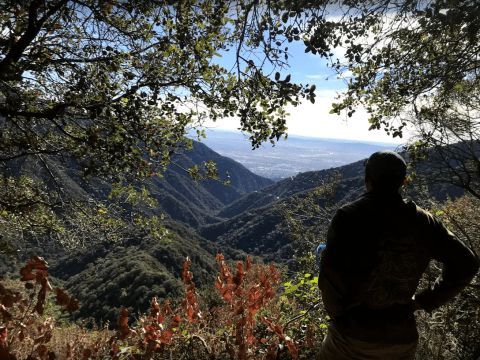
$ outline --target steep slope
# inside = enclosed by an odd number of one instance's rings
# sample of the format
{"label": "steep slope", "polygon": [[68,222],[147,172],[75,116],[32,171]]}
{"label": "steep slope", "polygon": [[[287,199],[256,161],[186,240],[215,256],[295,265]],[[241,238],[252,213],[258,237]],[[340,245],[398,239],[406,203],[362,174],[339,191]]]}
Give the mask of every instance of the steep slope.
{"label": "steep slope", "polygon": [[[216,153],[200,142],[194,140],[194,149],[183,154],[177,154],[172,157],[174,163],[186,169],[192,165],[196,165],[200,168],[203,161],[213,160],[217,165],[220,177],[224,178],[227,170],[230,174],[230,185],[224,186],[220,181],[210,180],[197,186],[186,172],[173,164],[169,164],[162,178],[155,176],[146,181],[145,185],[150,192],[158,201],[156,208],[146,210],[152,215],[158,215],[164,214],[165,218],[179,221],[193,227],[208,223],[216,222],[222,220],[214,215],[214,211],[220,211],[224,206],[240,198],[245,194],[273,183],[273,181],[254,174],[239,163]],[[33,177],[44,181],[49,188],[69,195],[79,200],[93,198],[103,201],[108,201],[108,196],[111,190],[111,186],[96,179],[91,179],[88,187],[77,175],[81,169],[71,161],[59,158],[47,161],[45,166],[31,159],[24,161],[17,160],[9,163],[15,174],[26,173]],[[60,188],[57,188],[58,184],[52,179],[52,175],[61,180]]]}
{"label": "steep slope", "polygon": [[[363,186],[363,180],[365,172],[364,163],[367,159],[363,159],[343,166],[315,171],[300,173],[297,175],[277,182],[255,192],[246,195],[225,207],[216,213],[216,216],[223,218],[230,218],[252,209],[259,208],[296,193],[302,191],[314,188],[316,183],[321,178],[326,178],[329,172],[335,170],[342,174],[344,180],[358,177],[361,178],[359,187]],[[462,189],[452,185],[442,184],[432,184],[428,186],[429,193],[438,201],[444,202],[447,198],[447,192],[451,198],[462,196],[464,192]],[[428,164],[422,164],[418,173],[429,170],[430,179],[440,179],[441,174]],[[344,196],[348,196],[349,191],[343,191],[342,196],[338,199],[343,199]],[[408,153],[402,152],[408,164],[409,158]],[[453,160],[451,162],[452,166],[461,166]],[[461,144],[455,144],[451,146],[457,146],[461,149]],[[434,149],[429,149],[430,154],[434,153]],[[477,155],[480,156],[480,147],[479,150]],[[412,199],[417,195],[412,194]],[[407,174],[411,174],[410,169]]]}
{"label": "steep slope", "polygon": [[[115,325],[119,309],[125,306],[131,314],[130,322],[134,323],[137,312],[145,312],[149,307],[151,299],[157,295],[162,303],[166,299],[171,301],[182,295],[183,285],[181,280],[184,263],[189,256],[191,263],[190,270],[197,288],[201,290],[208,286],[213,286],[215,278],[218,274],[218,263],[215,258],[217,254],[223,254],[233,268],[236,261],[245,259],[246,253],[241,250],[219,243],[214,243],[201,237],[190,228],[178,222],[168,221],[165,224],[170,233],[171,242],[148,240],[140,240],[118,245],[105,244],[89,249],[84,249],[69,253],[50,246],[33,246],[28,249],[28,253],[34,253],[45,258],[49,264],[53,285],[59,286],[80,301],[80,309],[72,315],[71,320],[82,319],[89,323],[93,319],[99,324],[108,320],[112,329]],[[28,254],[20,254],[16,262],[10,262],[5,255],[0,255],[1,270],[7,270],[12,278],[19,278],[19,268],[24,265],[28,259]],[[254,257],[254,262],[261,261],[260,257]]]}
{"label": "steep slope", "polygon": [[217,216],[221,218],[230,218],[241,214],[247,211],[265,206],[283,198],[287,197],[299,192],[316,187],[312,181],[318,180],[318,176],[326,176],[328,171],[329,170],[322,170],[320,171],[316,171],[301,173],[293,177],[281,180],[273,184],[252,193],[246,195],[225,207],[218,212]]}
{"label": "steep slope", "polygon": [[209,239],[222,246],[230,246],[234,248],[240,249],[253,256],[260,256],[266,264],[273,262],[294,269],[296,266],[290,242],[285,233],[279,230],[280,218],[277,209],[278,202],[261,207],[251,210],[219,223],[210,224],[199,227],[196,231],[203,237]]}
{"label": "steep slope", "polygon": [[[233,216],[221,222],[201,226],[196,229],[201,236],[221,244],[226,244],[243,250],[251,254],[261,256],[265,262],[274,262],[286,265],[291,269],[295,269],[295,263],[291,258],[293,254],[289,239],[279,228],[281,217],[277,210],[279,204],[292,196],[305,197],[309,191],[313,191],[314,184],[311,182],[318,180],[317,174],[325,171],[302,173],[291,179],[286,179],[262,189],[256,193],[247,195],[224,209],[218,215],[223,216],[234,214]],[[359,162],[343,166],[336,169],[345,175],[337,189],[335,200],[340,206],[356,200],[365,192],[364,179],[363,160]],[[445,201],[448,195],[453,199],[461,196],[465,193],[457,187],[450,185],[433,184],[428,186],[428,190],[432,197],[440,201]],[[414,201],[419,202],[419,195],[411,187],[405,196],[411,197]],[[316,204],[324,208],[325,203],[322,199],[317,199]],[[228,215],[227,210],[232,211]]]}
{"label": "steep slope", "polygon": [[216,244],[202,238],[190,229],[177,222],[167,222],[166,227],[170,230],[172,242],[142,241],[137,244],[118,246],[110,249],[107,254],[87,263],[83,270],[69,276],[65,275],[76,261],[63,261],[54,266],[51,273],[65,279],[65,287],[70,293],[81,301],[81,307],[72,317],[86,319],[94,318],[97,322],[109,320],[113,328],[119,310],[124,307],[130,311],[132,323],[138,311],[146,312],[153,297],[158,296],[160,303],[167,299],[171,301],[181,295],[183,290],[182,275],[184,261],[189,257],[191,262],[189,270],[193,272],[193,280],[199,289],[213,285],[215,277],[218,276],[218,263],[214,257],[221,252],[231,264],[235,261],[244,260],[246,255],[243,251],[220,244]]}
{"label": "steep slope", "polygon": [[[229,186],[225,186],[219,181],[211,180],[201,185],[210,193],[226,205],[231,203],[244,195],[267,186],[274,183],[274,181],[257,175],[253,173],[240,163],[227,157],[221,155],[212,150],[204,144],[194,140],[193,145],[195,149],[187,151],[183,154],[177,154],[172,157],[173,161],[185,169],[195,164],[200,167],[203,161],[207,161],[212,160],[216,165],[220,177],[223,181],[228,170],[230,177],[230,182]],[[168,167],[182,175],[186,175],[185,171],[175,166]]]}
{"label": "steep slope", "polygon": [[[203,237],[222,245],[232,246],[255,256],[261,256],[265,263],[272,262],[288,266],[293,271],[296,267],[296,261],[292,258],[293,250],[289,239],[286,233],[280,229],[281,216],[278,210],[281,203],[292,196],[303,198],[313,189],[302,190],[274,200],[261,207],[254,208],[218,223],[208,224],[196,228],[197,233]],[[345,204],[358,198],[364,191],[363,178],[357,177],[340,181],[336,197],[336,202],[341,205]],[[315,172],[301,174],[305,184],[310,180],[316,179]],[[325,202],[319,198],[316,203],[321,207],[325,206]]]}

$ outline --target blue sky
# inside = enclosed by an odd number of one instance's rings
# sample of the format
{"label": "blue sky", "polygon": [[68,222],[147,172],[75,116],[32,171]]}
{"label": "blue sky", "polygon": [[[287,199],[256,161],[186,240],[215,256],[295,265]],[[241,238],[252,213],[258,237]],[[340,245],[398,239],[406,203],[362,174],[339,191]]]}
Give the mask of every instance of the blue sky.
{"label": "blue sky", "polygon": [[[297,107],[287,107],[287,113],[292,114],[287,119],[288,135],[295,135],[338,139],[363,140],[400,144],[404,144],[412,134],[413,126],[405,127],[403,138],[394,138],[386,133],[384,129],[369,131],[368,114],[362,109],[358,109],[350,119],[344,114],[340,116],[329,114],[333,102],[340,102],[334,99],[338,93],[347,89],[346,80],[339,79],[332,69],[326,66],[327,60],[310,53],[305,53],[303,41],[294,41],[290,43],[285,42],[283,47],[288,46],[289,57],[288,62],[290,67],[280,71],[282,79],[291,74],[293,82],[312,85],[316,84],[316,103],[312,104],[306,100]],[[214,129],[236,130],[240,125],[238,118],[221,119],[216,122],[208,121],[204,123],[206,127]],[[228,53],[224,53],[221,58],[215,57],[214,61],[229,70],[234,62],[235,49],[231,49]],[[334,51],[336,56],[342,56],[341,48]],[[348,74],[344,75],[348,80]],[[255,60],[255,56],[250,59]]]}

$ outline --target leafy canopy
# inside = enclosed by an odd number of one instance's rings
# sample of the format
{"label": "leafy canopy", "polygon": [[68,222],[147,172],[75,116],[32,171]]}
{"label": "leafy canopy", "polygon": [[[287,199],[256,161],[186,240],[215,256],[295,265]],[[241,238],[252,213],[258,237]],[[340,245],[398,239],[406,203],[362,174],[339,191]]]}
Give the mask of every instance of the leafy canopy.
{"label": "leafy canopy", "polygon": [[[257,2],[129,0],[7,0],[0,3],[0,127],[1,135],[0,214],[3,231],[30,231],[30,235],[48,234],[49,239],[60,239],[65,246],[79,246],[80,238],[116,240],[140,235],[130,229],[138,225],[144,233],[161,238],[166,234],[159,220],[131,210],[142,202],[151,208],[156,203],[141,184],[164,171],[172,155],[180,148],[191,149],[193,141],[184,137],[189,127],[200,125],[207,118],[216,120],[237,115],[242,130],[249,132],[253,148],[268,140],[278,139],[287,131],[284,107],[289,103],[297,105],[302,97],[314,101],[314,88],[291,83],[290,79],[264,72],[264,64],[268,61],[270,72],[287,64],[279,56],[289,57],[276,40],[286,28],[276,17],[282,16],[277,8],[269,8]],[[64,189],[59,169],[73,169],[83,187],[90,185],[91,179],[99,179],[113,188],[109,202],[75,196]],[[187,169],[193,180],[219,179],[214,162]],[[214,59],[230,50],[235,50],[235,63],[231,70],[219,66]],[[267,45],[263,33],[270,33]],[[204,134],[197,131],[199,140]]]}
{"label": "leafy canopy", "polygon": [[[339,74],[349,70],[353,74],[347,83],[349,89],[340,97],[341,103],[334,103],[331,113],[340,114],[344,109],[351,118],[357,107],[364,107],[369,114],[370,130],[384,128],[388,135],[403,137],[403,127],[410,123],[417,128],[416,139],[403,148],[411,153],[410,166],[415,167],[428,156],[427,150],[434,144],[435,148],[459,141],[464,148],[448,151],[450,159],[463,162],[462,169],[454,169],[444,163],[443,173],[449,173],[449,178],[442,177],[442,182],[457,185],[480,199],[480,168],[478,132],[479,113],[478,102],[479,80],[478,76],[479,64],[478,60],[480,19],[480,6],[477,1],[469,0],[454,1],[448,0],[417,2],[407,1],[393,2],[386,0],[377,2],[355,3],[354,7],[358,8],[358,16],[341,21],[335,33],[337,37],[331,45],[345,47],[345,62],[332,62],[332,66]],[[322,49],[322,44],[318,42],[306,49]],[[443,162],[449,163],[443,154]]]}

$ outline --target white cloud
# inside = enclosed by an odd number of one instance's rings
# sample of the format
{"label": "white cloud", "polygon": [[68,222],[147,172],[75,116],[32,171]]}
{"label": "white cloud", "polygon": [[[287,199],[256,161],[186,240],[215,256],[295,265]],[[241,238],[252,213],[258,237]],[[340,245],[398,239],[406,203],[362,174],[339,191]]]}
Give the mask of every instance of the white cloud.
{"label": "white cloud", "polygon": [[[329,114],[333,102],[339,102],[333,98],[338,94],[332,90],[321,90],[316,92],[317,96],[315,104],[305,101],[297,107],[291,106],[286,107],[286,112],[291,114],[287,118],[287,134],[304,136],[365,141],[384,142],[402,144],[406,143],[410,135],[413,128],[409,125],[403,129],[403,138],[398,137],[394,138],[386,133],[383,129],[369,131],[368,115],[364,109],[358,109],[350,119],[343,112],[341,116]],[[203,127],[218,129],[237,131],[240,126],[240,122],[238,118],[221,119],[216,122],[209,120],[203,123]]]}
{"label": "white cloud", "polygon": [[347,78],[353,76],[353,75],[352,71],[349,70],[345,72],[340,74],[340,75],[337,76],[340,78]]}
{"label": "white cloud", "polygon": [[305,75],[306,78],[315,79],[321,79],[327,77],[324,75]]}
{"label": "white cloud", "polygon": [[[358,109],[350,119],[344,112],[340,116],[333,114],[329,114],[333,102],[339,102],[332,97],[324,96],[325,97],[317,97],[315,104],[305,102],[299,106],[287,108],[287,110],[291,115],[287,120],[288,133],[294,135],[300,135],[314,137],[334,138],[338,139],[361,140],[396,143],[406,143],[414,127],[406,126],[403,130],[403,138],[398,137],[394,138],[383,130],[373,130],[369,131],[370,123],[368,122],[369,114],[363,109]],[[322,91],[326,96],[327,91]]]}
{"label": "white cloud", "polygon": [[317,97],[317,99],[320,98],[325,98],[330,99],[333,101],[336,96],[340,93],[339,91],[331,90],[318,90],[314,92]]}

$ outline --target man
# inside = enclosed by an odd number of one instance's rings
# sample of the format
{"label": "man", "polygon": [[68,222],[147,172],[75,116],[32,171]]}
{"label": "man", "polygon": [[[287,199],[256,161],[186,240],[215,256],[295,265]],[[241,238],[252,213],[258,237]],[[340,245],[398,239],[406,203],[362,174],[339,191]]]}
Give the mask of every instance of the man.
{"label": "man", "polygon": [[[412,201],[404,201],[399,193],[400,188],[406,183],[406,163],[400,155],[392,151],[384,150],[373,154],[366,163],[365,183],[367,191],[359,200],[341,207],[331,221],[327,235],[327,243],[321,259],[321,272],[318,283],[326,310],[330,317],[328,332],[318,356],[320,360],[350,360],[364,359],[413,360],[419,338],[413,313],[420,308],[430,313],[435,309],[451,300],[469,284],[479,269],[479,263],[475,255],[440,222],[429,213],[421,209]],[[420,279],[432,259],[443,262],[443,270],[433,286],[415,293]]]}

